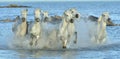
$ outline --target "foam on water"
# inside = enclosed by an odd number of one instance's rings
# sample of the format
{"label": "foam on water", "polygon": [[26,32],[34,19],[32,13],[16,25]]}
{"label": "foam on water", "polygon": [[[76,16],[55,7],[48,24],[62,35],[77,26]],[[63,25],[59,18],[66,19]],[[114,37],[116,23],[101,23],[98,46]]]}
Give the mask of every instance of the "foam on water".
{"label": "foam on water", "polygon": [[[29,35],[24,38],[21,38],[20,36],[20,38],[13,35],[11,39],[11,43],[10,43],[9,47],[13,49],[59,49],[57,50],[62,49],[63,43],[62,45],[62,41],[57,38],[58,31],[59,25],[60,24],[53,24],[49,23],[45,25],[42,25],[43,29],[42,31],[42,35],[41,38],[36,42],[38,42],[36,46],[31,46],[30,44],[31,38],[29,38]],[[97,27],[96,28],[96,23],[94,22],[89,21],[87,17],[88,16],[82,16],[84,17],[80,17],[82,18],[75,21],[75,27],[76,29],[75,30],[77,31],[77,35],[78,41],[77,39],[77,44],[74,44],[73,41],[75,39],[71,39],[67,46],[69,50],[70,49],[78,49],[88,47],[94,47],[98,46],[96,43],[91,40],[91,38],[90,34],[95,32]],[[45,26],[48,25],[50,26]],[[49,28],[46,28],[47,27]]]}
{"label": "foam on water", "polygon": [[[50,26],[50,29],[46,30],[48,28],[43,28],[42,32],[42,36],[41,37],[37,42],[38,42],[36,46],[30,46],[30,43],[31,39],[28,34],[25,38],[18,37],[17,38],[14,34],[12,39],[11,37],[12,40],[10,44],[10,48],[15,49],[37,49],[50,48],[54,49],[55,48],[56,49],[60,47],[60,46],[58,45],[62,45],[58,43],[60,43],[59,39],[58,41],[56,37],[57,31],[57,29],[53,27],[57,27],[53,25],[54,26]],[[44,26],[43,25],[43,27],[44,27]],[[62,47],[63,46],[61,46],[61,47]]]}

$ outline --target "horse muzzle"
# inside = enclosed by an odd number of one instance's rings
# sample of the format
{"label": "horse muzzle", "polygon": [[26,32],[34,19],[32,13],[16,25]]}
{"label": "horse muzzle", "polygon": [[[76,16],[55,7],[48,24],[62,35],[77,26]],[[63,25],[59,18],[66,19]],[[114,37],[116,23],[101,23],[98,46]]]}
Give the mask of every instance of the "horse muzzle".
{"label": "horse muzzle", "polygon": [[70,19],[70,23],[73,23],[74,21],[74,19]]}
{"label": "horse muzzle", "polygon": [[25,22],[25,18],[22,18],[22,22]]}
{"label": "horse muzzle", "polygon": [[35,21],[38,22],[41,20],[38,18],[36,18]]}
{"label": "horse muzzle", "polygon": [[78,18],[79,18],[79,14],[76,14],[75,17]]}

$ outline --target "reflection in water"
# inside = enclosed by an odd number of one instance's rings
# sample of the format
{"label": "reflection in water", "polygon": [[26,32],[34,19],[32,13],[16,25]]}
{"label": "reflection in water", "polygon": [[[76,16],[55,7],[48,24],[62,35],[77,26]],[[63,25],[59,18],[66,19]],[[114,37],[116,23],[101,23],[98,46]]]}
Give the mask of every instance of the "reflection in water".
{"label": "reflection in water", "polygon": [[77,53],[79,51],[64,51],[63,56],[62,54],[62,59],[76,59]]}

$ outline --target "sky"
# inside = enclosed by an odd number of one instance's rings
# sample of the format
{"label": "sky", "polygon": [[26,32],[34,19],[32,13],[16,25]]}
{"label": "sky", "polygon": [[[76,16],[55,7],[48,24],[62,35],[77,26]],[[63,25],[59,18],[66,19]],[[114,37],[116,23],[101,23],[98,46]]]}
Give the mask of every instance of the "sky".
{"label": "sky", "polygon": [[9,1],[9,2],[12,1],[22,1],[20,2],[29,1],[120,1],[120,0],[0,0],[0,2]]}

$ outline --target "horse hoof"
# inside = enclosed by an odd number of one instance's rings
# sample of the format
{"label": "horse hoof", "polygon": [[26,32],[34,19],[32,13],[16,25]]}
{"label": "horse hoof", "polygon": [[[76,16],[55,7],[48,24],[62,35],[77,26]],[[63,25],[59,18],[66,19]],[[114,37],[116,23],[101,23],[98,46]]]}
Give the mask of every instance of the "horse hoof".
{"label": "horse hoof", "polygon": [[66,46],[63,46],[63,48],[66,48]]}

